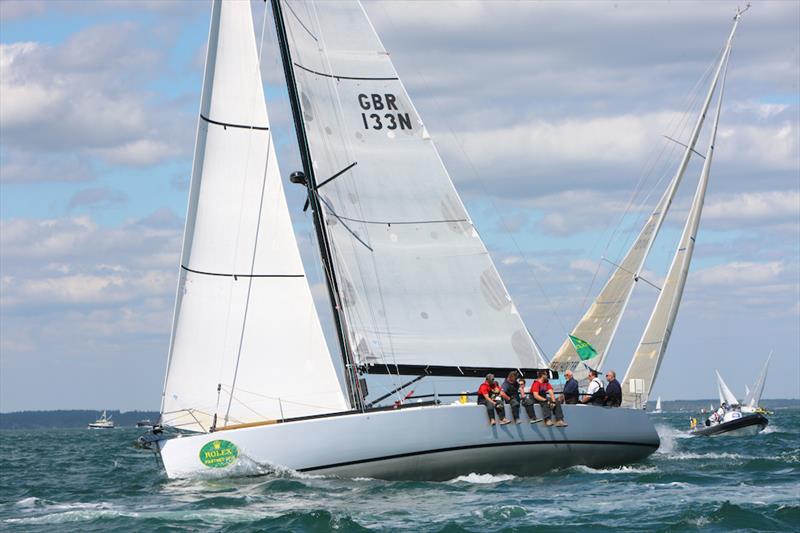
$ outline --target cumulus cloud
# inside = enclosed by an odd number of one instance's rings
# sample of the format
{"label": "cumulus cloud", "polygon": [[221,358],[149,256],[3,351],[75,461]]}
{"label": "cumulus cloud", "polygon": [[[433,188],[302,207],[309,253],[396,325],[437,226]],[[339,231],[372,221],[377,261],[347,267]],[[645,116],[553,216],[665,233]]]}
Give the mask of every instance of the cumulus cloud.
{"label": "cumulus cloud", "polygon": [[744,285],[763,284],[774,281],[786,269],[783,261],[774,261],[761,263],[757,262],[736,261],[700,270],[692,275],[699,283],[707,285]]}
{"label": "cumulus cloud", "polygon": [[768,191],[741,193],[727,196],[722,198],[713,199],[704,209],[704,216],[711,220],[742,221],[750,222],[755,221],[770,221],[790,219],[796,220],[800,219],[800,190],[794,189],[780,191]]}
{"label": "cumulus cloud", "polygon": [[[148,35],[148,30],[129,21],[91,26],[70,36],[63,43],[51,44],[31,41],[0,44],[0,118],[5,156],[3,173],[8,181],[75,181],[78,171],[59,172],[60,167],[74,165],[77,158],[86,167],[85,159],[93,157],[112,165],[141,166],[153,165],[189,153],[192,134],[191,115],[147,89],[147,83],[162,72],[166,65],[166,51],[158,47],[158,39]],[[35,154],[45,155],[31,173],[25,173],[19,169]]]}
{"label": "cumulus cloud", "polygon": [[127,195],[121,191],[117,191],[104,187],[99,187],[80,190],[73,195],[68,203],[68,209],[74,209],[80,207],[87,207],[91,208],[102,207],[111,207],[121,205],[127,203]]}
{"label": "cumulus cloud", "polygon": [[50,182],[54,181],[67,182],[81,182],[90,181],[96,178],[96,173],[88,157],[77,154],[60,155],[42,154],[13,150],[9,150],[7,155],[0,155],[0,183],[17,184]]}

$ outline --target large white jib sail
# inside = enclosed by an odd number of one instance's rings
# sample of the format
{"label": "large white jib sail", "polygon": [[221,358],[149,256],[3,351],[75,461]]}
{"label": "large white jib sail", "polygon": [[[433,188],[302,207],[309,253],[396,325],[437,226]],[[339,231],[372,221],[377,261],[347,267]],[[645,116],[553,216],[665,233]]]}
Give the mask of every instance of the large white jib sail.
{"label": "large white jib sail", "polygon": [[335,277],[335,304],[339,309],[346,343],[355,363],[374,372],[402,372],[412,367],[484,367],[541,368],[545,365],[453,185],[433,143],[359,1],[299,1],[274,0],[279,25],[290,92],[295,89],[298,136],[306,153],[311,193],[317,199]]}
{"label": "large white jib sail", "polygon": [[724,92],[725,79],[731,48],[731,41],[739,19],[738,14],[718,68],[719,86],[716,109],[701,174],[679,244],[652,313],[622,382],[624,406],[639,407],[646,403],[656,378],[673,329],[687,279],[703,208],[714,151]]}
{"label": "large white jib sail", "polygon": [[323,335],[293,233],[269,127],[249,2],[214,0],[190,194],[170,352],[162,404],[162,423],[198,431],[251,422],[340,411],[348,408]]}

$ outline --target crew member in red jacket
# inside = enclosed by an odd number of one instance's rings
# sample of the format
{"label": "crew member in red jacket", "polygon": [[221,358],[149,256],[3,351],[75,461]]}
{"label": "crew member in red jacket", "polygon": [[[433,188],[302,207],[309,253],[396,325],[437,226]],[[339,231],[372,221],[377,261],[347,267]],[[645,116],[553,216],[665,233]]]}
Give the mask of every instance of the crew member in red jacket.
{"label": "crew member in red jacket", "polygon": [[499,424],[504,425],[510,422],[505,416],[505,409],[500,393],[501,390],[499,384],[496,382],[493,374],[488,373],[485,380],[480,386],[478,390],[478,404],[485,405],[491,426],[496,425],[495,414],[495,410],[500,419]]}
{"label": "crew member in red jacket", "polygon": [[549,382],[549,375],[547,371],[540,371],[538,379],[532,384],[531,393],[535,401],[541,406],[546,426],[550,426],[554,425],[551,418],[554,414],[556,420],[555,426],[562,427],[566,427],[568,424],[564,422],[563,412],[560,404],[555,397],[552,386]]}

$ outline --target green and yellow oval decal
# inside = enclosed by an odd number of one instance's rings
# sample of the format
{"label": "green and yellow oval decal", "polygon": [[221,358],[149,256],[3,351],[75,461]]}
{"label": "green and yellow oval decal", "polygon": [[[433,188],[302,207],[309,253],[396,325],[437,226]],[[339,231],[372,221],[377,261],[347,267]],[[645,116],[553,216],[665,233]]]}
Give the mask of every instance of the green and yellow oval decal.
{"label": "green and yellow oval decal", "polygon": [[212,468],[221,468],[226,467],[234,463],[238,457],[239,453],[238,448],[232,442],[225,440],[214,440],[204,445],[200,450],[199,457],[201,462],[206,466]]}

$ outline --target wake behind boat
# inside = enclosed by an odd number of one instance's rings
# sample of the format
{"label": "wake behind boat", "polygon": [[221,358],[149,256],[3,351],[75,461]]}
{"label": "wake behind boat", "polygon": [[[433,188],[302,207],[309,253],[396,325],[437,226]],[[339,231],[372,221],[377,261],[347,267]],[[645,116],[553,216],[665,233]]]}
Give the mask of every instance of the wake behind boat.
{"label": "wake behind boat", "polygon": [[[305,188],[313,220],[336,331],[340,358],[334,358],[328,350],[293,233],[269,126],[249,3],[214,0],[179,284],[160,423],[142,442],[157,452],[169,477],[257,472],[273,467],[323,474],[398,479],[447,479],[472,472],[531,474],[574,465],[613,466],[640,460],[657,450],[660,439],[646,413],[638,407],[611,408],[588,405],[564,405],[568,428],[539,424],[487,425],[485,407],[472,404],[442,405],[436,395],[426,404],[407,403],[400,391],[429,376],[463,379],[515,370],[527,378],[549,369],[503,283],[389,57],[359,2],[271,1],[303,169],[289,180]],[[684,157],[689,158],[729,55],[738,13]],[[374,377],[390,378],[394,388],[384,396],[369,392]],[[719,108],[698,191],[702,204]],[[687,227],[692,243],[700,217],[695,205]],[[380,407],[386,397],[397,398],[394,406]],[[646,378],[649,393],[654,373]]]}

